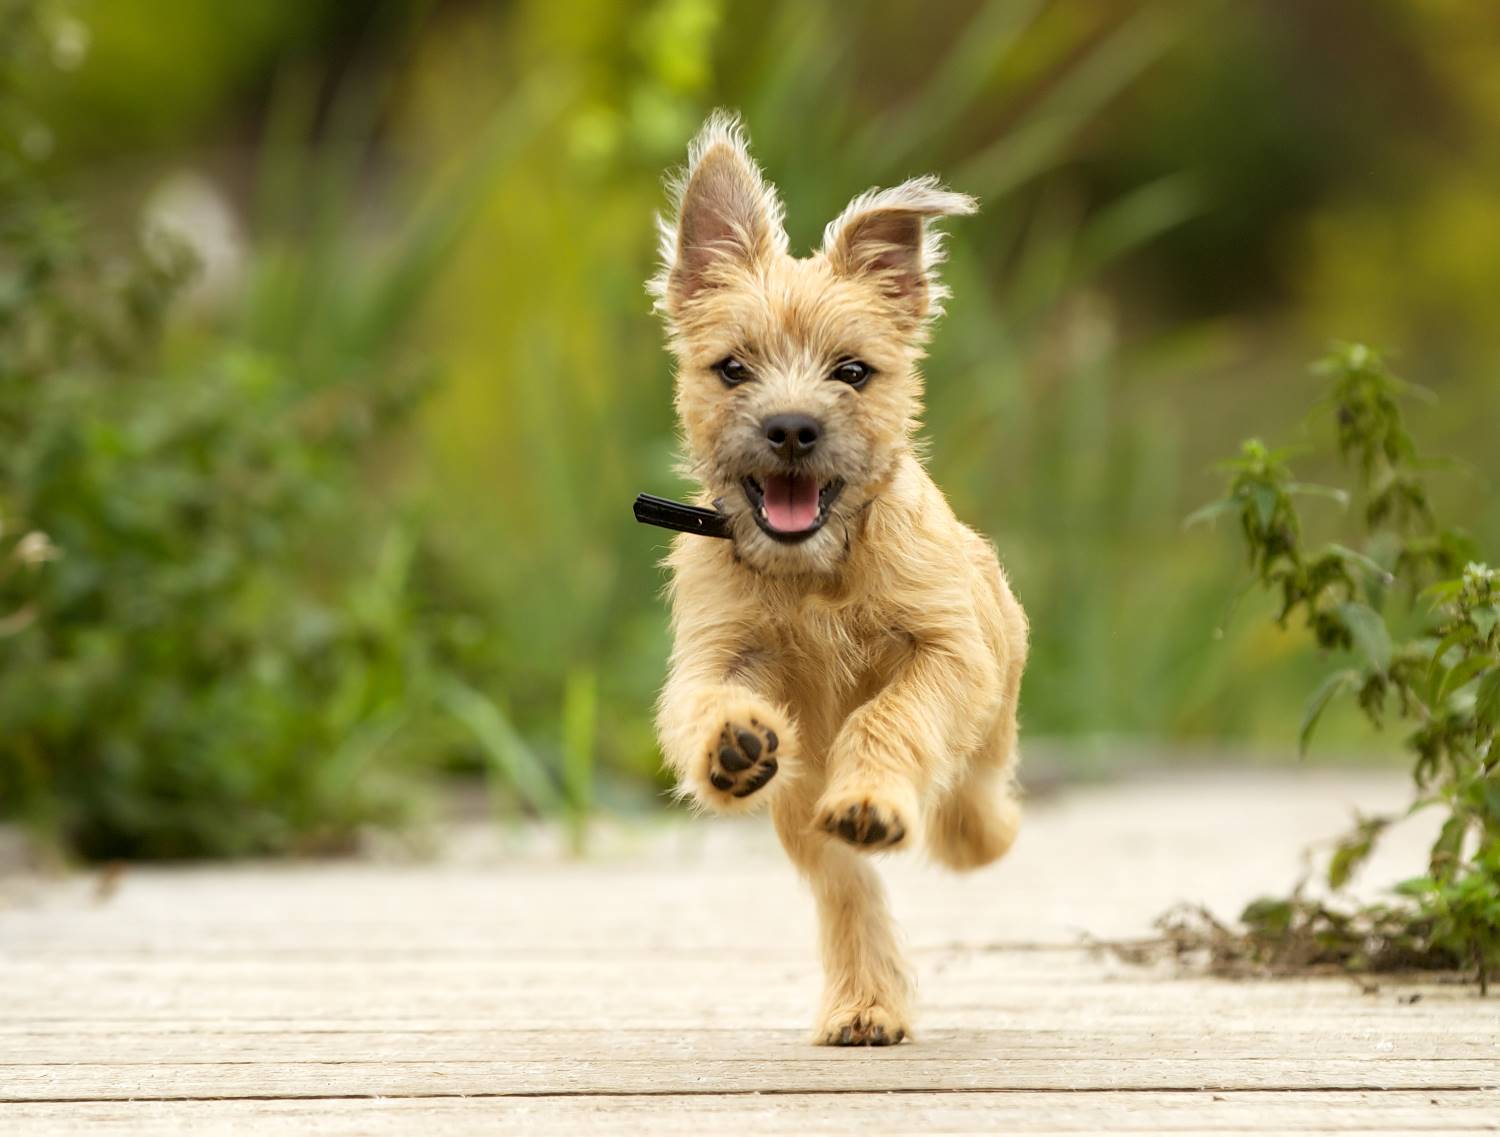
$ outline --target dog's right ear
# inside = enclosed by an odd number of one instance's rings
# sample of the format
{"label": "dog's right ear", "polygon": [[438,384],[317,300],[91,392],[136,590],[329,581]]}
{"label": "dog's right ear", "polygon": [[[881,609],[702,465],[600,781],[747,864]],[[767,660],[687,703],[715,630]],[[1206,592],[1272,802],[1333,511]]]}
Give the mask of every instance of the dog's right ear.
{"label": "dog's right ear", "polygon": [[782,206],[773,187],[767,184],[750,156],[743,127],[736,116],[718,110],[710,116],[690,146],[687,167],[669,183],[674,205],[672,215],[659,217],[661,267],[648,286],[662,312],[674,319],[688,301],[723,283],[727,272],[748,267],[787,248]]}

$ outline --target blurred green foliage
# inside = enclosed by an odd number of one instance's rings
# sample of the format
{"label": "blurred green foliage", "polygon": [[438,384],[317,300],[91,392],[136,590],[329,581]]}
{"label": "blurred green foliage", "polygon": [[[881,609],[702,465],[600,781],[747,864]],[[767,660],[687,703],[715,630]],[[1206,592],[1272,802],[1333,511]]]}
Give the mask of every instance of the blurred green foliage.
{"label": "blurred green foliage", "polygon": [[272,352],[230,338],[182,366],[163,358],[161,318],[188,269],[181,251],[166,243],[105,246],[75,212],[27,181],[6,177],[0,186],[7,293],[0,329],[0,480],[9,510],[47,534],[57,558],[4,603],[29,615],[0,645],[0,795],[86,856],[177,855],[338,846],[362,821],[392,817],[396,801],[360,772],[390,739],[423,656],[432,651],[431,628],[415,619],[408,581],[413,551],[402,532],[350,508],[358,454],[410,405],[413,391],[376,373],[345,384],[320,383]]}
{"label": "blurred green foliage", "polygon": [[[361,826],[407,816],[402,776],[486,745],[450,707],[464,697],[501,723],[504,715],[465,683],[484,670],[481,629],[407,510],[377,486],[400,424],[410,419],[432,378],[400,345],[407,320],[491,166],[502,159],[514,124],[502,120],[474,160],[387,242],[354,244],[341,208],[363,139],[356,133],[313,153],[284,140],[269,154],[260,199],[265,232],[231,317],[170,337],[168,307],[195,275],[190,255],[171,230],[102,231],[15,151],[0,156],[0,482],[5,517],[34,528],[11,549],[0,581],[0,803],[27,816],[43,834],[88,857],[219,855],[346,848]],[[45,7],[12,8],[12,60],[46,37]],[[300,206],[283,217],[289,191]]]}
{"label": "blurred green foliage", "polygon": [[[1238,560],[1227,541],[1179,531],[1177,522],[1247,415],[1295,424],[1308,382],[1284,362],[1333,331],[1398,345],[1414,370],[1445,376],[1432,445],[1474,464],[1434,492],[1481,537],[1500,537],[1486,422],[1500,421],[1488,232],[1500,232],[1500,200],[1487,192],[1500,161],[1500,29],[1459,0],[1421,6],[1352,0],[1275,8],[1216,0],[962,0],[913,14],[897,0],[850,7],[830,0],[670,0],[271,2],[224,8],[182,0],[0,0],[0,149],[7,163],[6,217],[33,193],[42,223],[10,228],[0,256],[0,304],[35,335],[54,320],[138,324],[119,350],[52,345],[22,366],[0,358],[8,441],[0,472],[0,620],[29,626],[0,641],[0,705],[23,709],[0,726],[0,811],[109,821],[88,851],[215,851],[336,844],[387,810],[396,774],[455,768],[486,772],[497,809],[559,813],[579,840],[591,805],[640,806],[662,789],[649,718],[666,653],[658,535],[634,526],[627,505],[636,491],[679,492],[667,361],[645,296],[662,178],[710,107],[737,106],[788,206],[793,248],[807,249],[849,196],[929,170],[982,199],[982,215],[955,225],[946,273],[955,293],[927,366],[931,466],[962,516],[994,536],[1037,631],[1023,706],[1027,734],[1094,739],[1105,756],[1128,736],[1207,742],[1284,738],[1316,666],[1302,633],[1267,630],[1258,602],[1224,603]],[[36,678],[36,659],[91,660],[114,653],[108,719]],[[201,269],[183,284],[143,217],[193,245]],[[61,556],[21,564],[14,543],[43,531]],[[1333,713],[1333,737],[1365,746],[1357,715]],[[41,278],[17,268],[46,251],[60,268]],[[148,611],[167,630],[123,636]],[[61,607],[92,573],[87,605]]]}

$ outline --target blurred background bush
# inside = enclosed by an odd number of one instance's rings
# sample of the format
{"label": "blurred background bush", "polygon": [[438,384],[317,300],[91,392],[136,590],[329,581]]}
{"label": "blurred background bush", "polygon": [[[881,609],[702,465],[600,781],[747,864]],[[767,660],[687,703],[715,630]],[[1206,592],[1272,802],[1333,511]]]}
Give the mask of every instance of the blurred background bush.
{"label": "blurred background bush", "polygon": [[[984,202],[980,217],[953,225],[950,308],[928,365],[931,465],[962,516],[994,537],[1033,619],[1036,641],[1023,699],[1027,735],[1064,740],[1076,768],[1109,769],[1133,751],[1168,757],[1230,745],[1289,756],[1308,680],[1324,667],[1298,633],[1268,631],[1231,538],[1180,528],[1183,515],[1219,489],[1209,465],[1247,433],[1294,437],[1314,383],[1303,366],[1332,336],[1376,342],[1440,399],[1413,419],[1425,450],[1457,457],[1440,491],[1486,549],[1500,544],[1495,428],[1500,421],[1500,15],[1463,0],[1286,2],[962,0],[922,10],[892,0],[388,1],[0,0],[0,814],[21,818],[54,847],[95,858],[344,849],[367,827],[408,820],[446,779],[483,778],[497,813],[564,817],[578,840],[591,809],[646,810],[662,799],[649,713],[667,650],[658,565],[665,535],[633,525],[634,492],[677,493],[668,369],[645,294],[662,175],[712,106],[742,109],[761,160],[788,200],[793,247],[805,249],[853,193],[930,170]],[[1371,747],[1352,711],[1325,729],[1350,752]]]}

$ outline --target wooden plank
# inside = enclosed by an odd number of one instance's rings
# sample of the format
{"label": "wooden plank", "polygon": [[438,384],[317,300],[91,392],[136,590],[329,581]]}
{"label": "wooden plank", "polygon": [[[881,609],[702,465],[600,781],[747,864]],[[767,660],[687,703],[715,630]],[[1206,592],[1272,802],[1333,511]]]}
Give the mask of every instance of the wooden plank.
{"label": "wooden plank", "polygon": [[[185,1021],[308,1022],[425,1021],[457,1026],[537,1028],[578,1024],[590,1018],[661,1028],[798,1026],[819,989],[817,965],[748,959],[736,961],[506,959],[489,963],[438,958],[429,961],[372,962],[343,958],[223,964],[161,960],[80,965],[9,958],[0,969],[0,1040],[19,1027],[41,1022],[166,1023]],[[1133,1023],[1149,1025],[1186,1018],[1200,1024],[1263,1023],[1267,1013],[1292,1026],[1304,1020],[1321,1029],[1332,1012],[1348,1021],[1381,1020],[1393,1024],[1495,1027],[1500,1021],[1500,1000],[1478,1000],[1469,986],[1385,982],[1372,996],[1345,978],[1281,983],[1225,982],[1126,965],[1078,951],[994,952],[917,957],[922,1014],[934,1026]]]}
{"label": "wooden plank", "polygon": [[112,1057],[98,1062],[6,1067],[0,1070],[0,1101],[184,1100],[201,1098],[398,1097],[497,1095],[635,1095],[651,1093],[809,1093],[882,1092],[1170,1090],[1285,1090],[1290,1089],[1500,1091],[1495,1059],[1404,1058],[1378,1054],[1351,1058],[1281,1057],[1240,1052],[1121,1052],[1091,1039],[1079,1039],[1079,1049],[1097,1045],[1096,1054],[1015,1054],[978,1037],[936,1058],[917,1054],[917,1047],[876,1056],[855,1051],[813,1052],[803,1038],[782,1036],[740,1046],[697,1038],[678,1052],[661,1049],[622,1055],[605,1050],[544,1060],[433,1059],[414,1046],[374,1061],[150,1062],[137,1065]]}
{"label": "wooden plank", "polygon": [[1468,1092],[1187,1092],[1139,1094],[1108,1091],[1083,1094],[1062,1093],[897,1095],[882,1093],[663,1096],[626,1098],[512,1098],[94,1103],[0,1106],[0,1125],[9,1137],[58,1136],[76,1133],[105,1137],[148,1133],[156,1137],[259,1133],[395,1135],[433,1137],[478,1133],[522,1133],[538,1136],[597,1133],[718,1134],[930,1133],[935,1134],[1047,1134],[1252,1132],[1314,1134],[1494,1133],[1499,1127],[1495,1094]]}

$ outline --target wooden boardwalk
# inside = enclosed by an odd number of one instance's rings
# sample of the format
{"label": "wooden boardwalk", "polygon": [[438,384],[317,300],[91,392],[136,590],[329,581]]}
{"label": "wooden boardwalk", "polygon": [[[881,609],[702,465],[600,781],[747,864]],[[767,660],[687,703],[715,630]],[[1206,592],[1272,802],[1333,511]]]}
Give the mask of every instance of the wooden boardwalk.
{"label": "wooden boardwalk", "polygon": [[[65,878],[0,877],[0,1135],[42,1133],[709,1133],[1492,1132],[1500,1129],[1500,1001],[1454,985],[1384,982],[1370,991],[1347,979],[1231,983],[1133,967],[1079,948],[1079,936],[1138,936],[1173,901],[1203,899],[1227,915],[1260,890],[1284,889],[1297,874],[1299,847],[1336,831],[1354,804],[1377,809],[1403,800],[1398,778],[1304,772],[1239,776],[1195,774],[1073,792],[1035,805],[1010,861],[962,879],[898,858],[886,870],[920,978],[917,1040],[886,1050],[822,1050],[806,1042],[818,985],[810,904],[763,824],[684,820],[640,829],[604,828],[595,857],[581,864],[550,855],[537,835],[461,834],[442,860],[155,869]],[[1373,867],[1376,881],[1417,864],[1420,833]]]}

